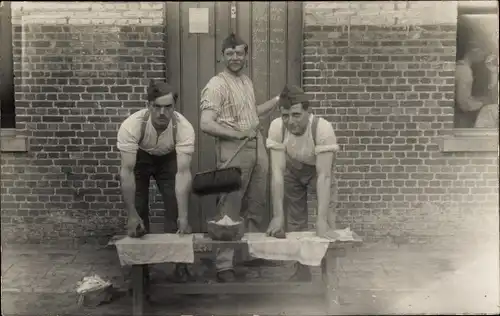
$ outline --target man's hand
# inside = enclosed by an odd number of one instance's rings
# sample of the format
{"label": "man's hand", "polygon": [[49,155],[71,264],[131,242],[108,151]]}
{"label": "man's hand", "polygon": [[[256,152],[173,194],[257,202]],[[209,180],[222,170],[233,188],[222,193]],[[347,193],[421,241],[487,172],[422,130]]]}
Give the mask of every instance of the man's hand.
{"label": "man's hand", "polygon": [[257,134],[257,129],[249,129],[244,131],[238,132],[238,139],[241,140],[249,138],[251,140],[255,138],[256,138]]}
{"label": "man's hand", "polygon": [[491,55],[490,55],[486,58],[484,63],[486,67],[490,72],[497,73],[498,71],[499,64],[498,63],[499,61],[497,56],[493,54]]}
{"label": "man's hand", "polygon": [[339,235],[335,230],[335,223],[332,224],[330,220],[328,219],[318,219],[316,223],[316,232],[317,236],[323,238],[331,240],[337,240],[339,236]]}
{"label": "man's hand", "polygon": [[179,218],[178,221],[178,229],[177,233],[181,235],[186,234],[190,234],[192,231],[187,219],[181,218]]}
{"label": "man's hand", "polygon": [[330,229],[330,227],[327,220],[322,219],[318,219],[316,223],[316,232],[318,237],[320,237],[327,238],[328,232]]}
{"label": "man's hand", "polygon": [[269,236],[274,237],[278,237],[284,235],[284,219],[280,217],[274,217],[271,221],[266,232],[266,235]]}
{"label": "man's hand", "polygon": [[129,237],[135,238],[139,238],[145,235],[146,231],[145,226],[142,219],[137,215],[129,215],[127,225],[127,233]]}

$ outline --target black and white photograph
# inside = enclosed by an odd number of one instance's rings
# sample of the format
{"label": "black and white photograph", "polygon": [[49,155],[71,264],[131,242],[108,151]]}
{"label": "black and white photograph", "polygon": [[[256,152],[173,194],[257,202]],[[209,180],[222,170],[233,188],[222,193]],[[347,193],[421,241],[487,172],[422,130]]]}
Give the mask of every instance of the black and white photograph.
{"label": "black and white photograph", "polygon": [[499,4],[492,1],[103,1],[0,1],[1,312],[7,316],[234,316],[429,315],[500,314],[499,134]]}

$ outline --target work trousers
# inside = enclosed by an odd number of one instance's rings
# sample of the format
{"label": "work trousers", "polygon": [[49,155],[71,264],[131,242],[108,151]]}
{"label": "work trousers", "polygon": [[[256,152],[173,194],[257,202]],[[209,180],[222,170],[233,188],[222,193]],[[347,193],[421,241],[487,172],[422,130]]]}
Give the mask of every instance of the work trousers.
{"label": "work trousers", "polygon": [[[316,166],[312,165],[308,165],[298,161],[286,154],[286,167],[284,175],[284,197],[283,206],[285,211],[286,219],[287,231],[304,231],[308,230],[308,208],[307,204],[308,198],[308,187],[312,188],[313,192],[316,192],[317,180]],[[331,196],[329,206],[329,217],[334,223],[336,214],[335,210],[337,201],[337,183],[332,162],[332,173],[330,186]]]}
{"label": "work trousers", "polygon": [[[249,141],[245,147],[239,152],[228,166],[233,166],[240,167],[242,172],[242,189],[228,194],[220,200],[217,210],[220,215],[227,215],[235,221],[243,218],[245,222],[245,228],[247,232],[263,232],[265,228],[263,224],[264,215],[267,210],[267,198],[268,176],[269,162],[262,135],[259,133],[256,139]],[[215,264],[218,272],[233,269],[234,251],[234,247],[224,245],[219,247],[216,253],[216,260]],[[237,149],[242,140],[218,140],[216,148],[218,165],[222,164],[230,158]]]}

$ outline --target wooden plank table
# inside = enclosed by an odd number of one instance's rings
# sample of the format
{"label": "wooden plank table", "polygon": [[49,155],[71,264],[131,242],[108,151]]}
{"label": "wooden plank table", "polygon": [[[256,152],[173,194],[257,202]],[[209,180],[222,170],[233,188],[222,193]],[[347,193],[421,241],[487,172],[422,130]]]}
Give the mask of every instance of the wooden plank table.
{"label": "wooden plank table", "polygon": [[[282,294],[293,294],[324,295],[325,309],[326,314],[333,315],[338,312],[339,302],[339,293],[336,287],[338,283],[338,278],[336,270],[339,258],[345,256],[348,249],[361,245],[362,239],[352,231],[353,240],[347,241],[333,241],[329,243],[328,249],[321,262],[321,273],[322,277],[319,285],[311,282],[275,282],[271,283],[257,282],[250,283],[246,282],[216,283],[203,284],[197,283],[181,283],[155,284],[154,287],[159,287],[173,294],[273,294],[277,293]],[[134,264],[132,268],[133,312],[133,316],[142,316],[144,309],[144,289],[143,276],[145,264]],[[215,246],[223,244],[231,244],[236,248],[247,246],[247,241],[243,240],[231,242],[215,241],[204,234],[193,234],[193,244],[195,252],[211,249]],[[119,239],[118,236],[113,239]]]}

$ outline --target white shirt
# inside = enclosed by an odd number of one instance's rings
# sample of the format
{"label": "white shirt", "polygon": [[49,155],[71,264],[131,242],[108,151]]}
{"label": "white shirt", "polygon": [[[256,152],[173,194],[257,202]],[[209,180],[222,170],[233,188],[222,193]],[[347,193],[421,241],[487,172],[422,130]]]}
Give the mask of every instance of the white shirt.
{"label": "white shirt", "polygon": [[314,145],[312,131],[312,127],[313,115],[310,115],[308,125],[304,134],[300,135],[295,135],[286,130],[284,140],[282,143],[282,118],[276,118],[271,122],[266,143],[267,148],[275,150],[285,150],[290,157],[296,160],[309,165],[316,165],[316,155],[320,153],[329,151],[333,152],[338,150],[339,147],[336,141],[336,136],[332,126],[328,121],[320,117],[318,121],[315,140],[316,140],[316,146]]}
{"label": "white shirt", "polygon": [[[123,152],[136,153],[139,148],[153,155],[158,156],[168,154],[174,150],[174,146],[172,134],[172,124],[169,124],[167,128],[159,135],[152,124],[151,115],[147,121],[143,141],[139,144],[144,115],[149,110],[143,109],[132,114],[122,123],[118,132],[117,141],[117,146],[119,150]],[[176,118],[177,126],[175,151],[181,153],[190,154],[194,152],[195,136],[194,130],[190,122],[183,116],[179,113],[174,111]]]}

